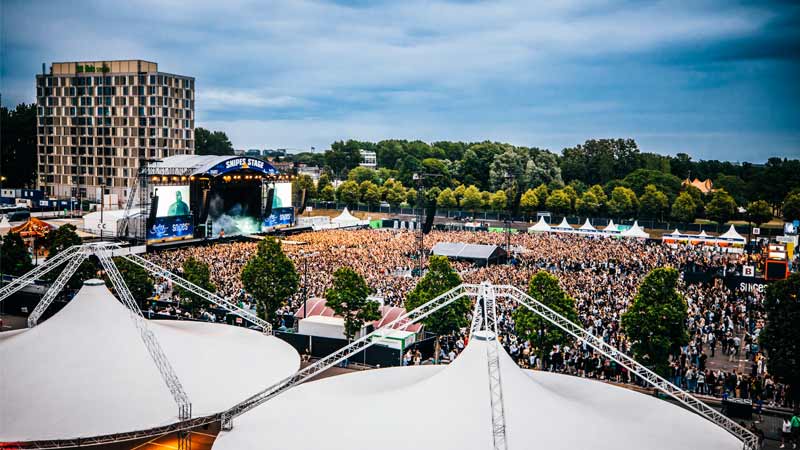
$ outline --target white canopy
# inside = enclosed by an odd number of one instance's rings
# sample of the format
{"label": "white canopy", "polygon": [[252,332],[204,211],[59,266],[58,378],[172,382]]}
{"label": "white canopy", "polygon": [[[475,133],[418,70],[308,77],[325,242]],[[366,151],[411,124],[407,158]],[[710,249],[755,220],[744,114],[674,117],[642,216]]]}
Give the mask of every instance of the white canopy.
{"label": "white canopy", "polygon": [[540,217],[539,221],[535,224],[528,228],[529,233],[530,232],[546,232],[551,231],[551,228],[549,224],[545,221],[544,217]]}
{"label": "white canopy", "polygon": [[741,235],[736,231],[734,226],[732,225],[731,225],[728,231],[727,231],[718,237],[720,238],[727,239],[745,242],[747,241],[746,238]]}
{"label": "white canopy", "polygon": [[651,236],[643,230],[638,224],[638,221],[635,221],[633,225],[628,229],[622,232],[621,236],[625,237],[640,238],[648,238]]}
{"label": "white canopy", "polygon": [[678,236],[682,234],[677,228],[672,232],[667,235]]}
{"label": "white canopy", "polygon": [[552,227],[554,231],[561,231],[565,230],[572,231],[574,230],[571,226],[567,221],[566,217],[564,217],[559,225]]}
{"label": "white canopy", "polygon": [[591,225],[591,224],[588,218],[587,218],[583,225],[579,226],[579,230],[586,231],[597,231],[597,229]]}
{"label": "white canopy", "polygon": [[0,234],[4,234],[9,230],[13,227],[12,226],[7,218],[4,214],[0,220]]}
{"label": "white canopy", "polygon": [[[237,418],[233,431],[218,435],[213,448],[217,450],[260,449],[280,436],[290,436],[292,450],[363,449],[376,447],[387,450],[418,448],[445,450],[493,449],[491,409],[486,341],[484,336],[473,336],[464,352],[449,366],[425,365],[359,371],[302,384]],[[572,376],[521,370],[501,347],[498,353],[507,443],[509,449],[671,450],[685,448],[712,450],[739,450],[742,443],[718,426],[679,406],[635,391],[596,381]]]}
{"label": "white canopy", "polygon": [[331,223],[334,227],[339,228],[355,226],[367,224],[370,222],[366,221],[363,221],[352,215],[346,207],[345,207],[341,214],[335,218],[331,219]]}
{"label": "white canopy", "polygon": [[[152,360],[128,311],[99,280],[90,280],[60,312],[33,328],[0,333],[0,401],[4,410],[0,415],[0,442],[59,439],[96,436],[152,428],[177,421],[178,408]],[[293,348],[280,339],[241,327],[201,322],[165,321],[148,321],[148,325],[157,338],[192,403],[193,415],[197,417],[220,412],[270,384],[290,375],[299,368],[299,356]]]}
{"label": "white canopy", "polygon": [[603,230],[604,232],[611,233],[619,233],[620,231],[616,224],[614,223],[612,218],[612,220],[610,220],[608,224]]}

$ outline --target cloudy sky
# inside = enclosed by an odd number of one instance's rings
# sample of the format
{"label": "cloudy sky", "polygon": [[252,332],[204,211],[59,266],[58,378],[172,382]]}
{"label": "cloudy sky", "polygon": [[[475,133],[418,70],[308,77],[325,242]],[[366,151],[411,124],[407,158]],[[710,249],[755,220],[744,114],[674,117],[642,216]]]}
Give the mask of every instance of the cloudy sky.
{"label": "cloudy sky", "polygon": [[125,1],[70,1],[2,0],[0,88],[5,106],[34,100],[34,77],[43,62],[112,59],[144,59],[158,62],[160,70],[195,77],[197,126],[226,131],[236,148],[326,149],[334,139],[495,140],[559,150],[590,138],[634,137],[643,150],[672,154],[685,151],[697,159],[764,161],[769,156],[800,157],[800,4],[793,1],[654,1],[646,2],[586,0],[430,1],[290,1],[198,0],[182,3],[165,0]]}

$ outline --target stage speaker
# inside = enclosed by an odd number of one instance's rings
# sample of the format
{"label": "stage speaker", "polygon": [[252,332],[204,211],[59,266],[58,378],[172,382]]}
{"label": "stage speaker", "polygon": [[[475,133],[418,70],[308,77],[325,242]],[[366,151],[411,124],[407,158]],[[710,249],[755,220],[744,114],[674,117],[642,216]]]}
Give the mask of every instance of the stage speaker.
{"label": "stage speaker", "polygon": [[200,213],[198,217],[198,221],[204,221],[207,217],[209,213],[210,199],[210,194],[209,196],[210,191],[207,189],[202,189],[202,195],[201,208]]}
{"label": "stage speaker", "polygon": [[151,198],[151,202],[149,214],[149,219],[151,223],[155,220],[158,208],[159,198],[157,194],[157,188],[154,192],[154,194]]}
{"label": "stage speaker", "polygon": [[306,206],[306,189],[301,190],[300,206],[298,212],[299,215],[303,214],[304,211]]}
{"label": "stage speaker", "polygon": [[266,204],[264,208],[263,215],[261,215],[265,218],[270,216],[272,211],[272,207],[274,199],[274,196],[275,192],[274,187],[270,187],[267,193]]}
{"label": "stage speaker", "polygon": [[437,203],[437,199],[430,199],[426,208],[426,214],[422,229],[423,234],[427,234],[431,231],[434,221]]}

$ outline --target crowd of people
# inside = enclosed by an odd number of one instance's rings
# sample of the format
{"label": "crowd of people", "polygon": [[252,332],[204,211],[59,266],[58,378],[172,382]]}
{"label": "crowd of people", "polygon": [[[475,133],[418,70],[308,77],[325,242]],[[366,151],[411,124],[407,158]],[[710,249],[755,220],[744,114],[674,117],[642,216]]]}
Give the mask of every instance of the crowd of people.
{"label": "crowd of people", "polygon": [[[563,289],[574,299],[580,324],[612,346],[628,352],[631,344],[621,329],[621,315],[628,307],[645,275],[654,268],[668,266],[695,272],[698,268],[726,270],[740,263],[740,255],[721,253],[711,249],[685,246],[673,248],[657,242],[569,235],[520,233],[510,236],[514,256],[512,264],[481,267],[466,261],[452,262],[463,281],[469,283],[510,284],[525,290],[532,275],[542,269],[557,276]],[[672,359],[670,381],[699,394],[745,398],[769,405],[788,405],[790,396],[787,387],[774,381],[766,369],[765,358],[758,346],[758,335],[764,324],[761,293],[727,289],[720,279],[705,283],[681,283],[679,289],[687,300],[690,340]],[[283,245],[284,252],[293,260],[300,279],[300,289],[277,312],[290,315],[300,308],[304,298],[324,297],[325,290],[331,287],[334,270],[343,266],[351,267],[363,276],[375,295],[388,305],[401,306],[418,279],[411,274],[418,263],[418,236],[410,231],[387,230],[329,230],[295,235]],[[501,336],[507,351],[523,366],[621,382],[633,382],[631,375],[622,367],[602,357],[580,342],[548,349],[537,349],[537,343],[522,340],[515,334],[512,313],[514,305],[502,303],[500,307]],[[253,307],[253,300],[243,288],[240,277],[243,266],[256,251],[257,242],[228,242],[159,252],[148,256],[153,262],[180,273],[183,262],[191,257],[207,263],[218,294],[245,307]],[[425,236],[424,247],[428,252],[438,242],[459,242],[505,246],[506,237],[503,233],[459,231],[433,231]],[[459,339],[442,341],[445,360],[460,352]]]}

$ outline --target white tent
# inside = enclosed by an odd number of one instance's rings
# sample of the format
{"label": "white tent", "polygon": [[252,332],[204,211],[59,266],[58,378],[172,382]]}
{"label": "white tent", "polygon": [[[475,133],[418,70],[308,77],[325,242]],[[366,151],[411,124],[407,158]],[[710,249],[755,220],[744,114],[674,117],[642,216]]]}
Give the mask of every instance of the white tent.
{"label": "white tent", "polygon": [[535,224],[528,228],[528,232],[547,232],[551,231],[551,229],[550,225],[546,222],[544,217],[540,217],[539,221]]}
{"label": "white tent", "polygon": [[628,229],[619,234],[624,237],[639,238],[647,239],[651,236],[643,230],[638,224],[638,221],[635,221],[633,225]]}
{"label": "white tent", "polygon": [[575,231],[567,221],[566,217],[564,217],[559,225],[552,227],[552,231],[561,232],[570,232]]}
{"label": "white tent", "polygon": [[[115,236],[117,233],[117,225],[125,216],[125,209],[116,209],[114,210],[104,210],[103,212],[97,211],[87,214],[83,216],[83,227],[85,231],[98,235],[102,234]],[[141,208],[132,208],[129,212],[130,217],[136,216],[139,212]]]}
{"label": "white tent", "polygon": [[592,226],[588,218],[587,218],[583,225],[582,225],[577,229],[584,232],[595,232],[598,230],[593,226]]}
{"label": "white tent", "polygon": [[704,239],[709,237],[709,235],[704,231],[706,230],[701,230],[701,232],[695,237]]}
{"label": "white tent", "polygon": [[719,238],[733,241],[738,242],[746,243],[748,240],[736,231],[734,226],[732,224],[728,231],[719,236]]}
{"label": "white tent", "polygon": [[[292,450],[361,449],[376,447],[387,450],[418,448],[445,450],[482,450],[493,448],[492,421],[486,334],[472,337],[464,352],[450,366],[432,365],[399,367],[360,371],[309,382],[294,388],[237,418],[233,430],[218,436],[212,448],[218,450],[260,449],[279,436],[290,436]],[[740,450],[742,443],[720,427],[677,405],[629,389],[573,376],[521,370],[501,347],[498,353],[507,447],[513,449],[671,450],[675,449]]]}
{"label": "white tent", "polygon": [[352,215],[346,207],[345,207],[341,214],[335,218],[331,219],[331,224],[338,228],[349,227],[361,225],[368,224],[368,221],[363,221]]}
{"label": "white tent", "polygon": [[[33,328],[0,333],[0,402],[4,406],[0,418],[0,442],[76,438],[112,434],[155,427],[177,421],[178,408],[145,347],[128,309],[118,301],[100,280],[90,280],[64,308],[52,317]],[[220,412],[270,384],[290,375],[299,368],[299,356],[293,348],[280,339],[246,328],[192,321],[148,321],[148,327],[155,334],[192,404],[193,415],[197,417]]]}
{"label": "white tent", "polygon": [[614,223],[612,218],[612,220],[610,220],[608,224],[603,230],[606,233],[620,233],[620,231],[616,224]]}

